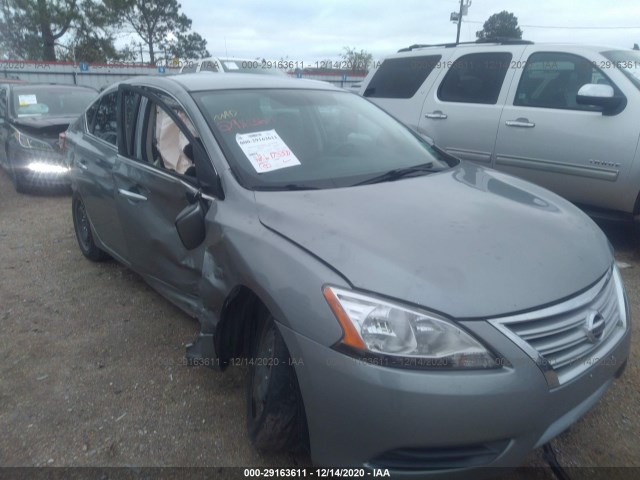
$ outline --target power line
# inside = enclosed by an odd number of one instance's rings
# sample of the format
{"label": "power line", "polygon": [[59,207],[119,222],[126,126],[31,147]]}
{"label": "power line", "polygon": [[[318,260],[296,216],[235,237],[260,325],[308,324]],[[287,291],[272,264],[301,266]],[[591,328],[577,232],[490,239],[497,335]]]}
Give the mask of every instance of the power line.
{"label": "power line", "polygon": [[550,26],[530,25],[521,25],[522,27],[531,28],[537,28],[560,29],[564,29],[587,30],[605,30],[616,29],[614,30],[623,29],[640,29],[640,26],[620,26],[598,27],[586,27],[582,26],[574,27]]}
{"label": "power line", "polygon": [[[608,26],[602,27],[580,26],[570,27],[572,26],[555,26],[533,25],[518,25],[519,27],[532,28],[556,29],[575,30],[601,30],[636,29],[640,29],[640,26]],[[483,24],[486,22],[479,21],[463,20],[464,23]]]}

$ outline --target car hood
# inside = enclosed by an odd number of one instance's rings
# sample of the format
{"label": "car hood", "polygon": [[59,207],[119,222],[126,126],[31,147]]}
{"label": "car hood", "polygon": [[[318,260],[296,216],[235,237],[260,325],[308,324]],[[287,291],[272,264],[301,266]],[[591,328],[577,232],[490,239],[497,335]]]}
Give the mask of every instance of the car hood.
{"label": "car hood", "polygon": [[14,118],[12,121],[16,128],[23,130],[26,134],[56,138],[59,133],[64,132],[73,121],[78,118],[78,115],[67,115],[63,116],[33,116]]}
{"label": "car hood", "polygon": [[607,238],[591,220],[574,206],[551,192],[524,181],[463,162],[456,168],[439,173],[392,182],[348,188],[312,191],[254,192],[261,223],[294,242],[337,270],[356,288],[403,300],[457,318],[483,318],[537,308],[570,296],[591,285],[610,268],[613,258]]}

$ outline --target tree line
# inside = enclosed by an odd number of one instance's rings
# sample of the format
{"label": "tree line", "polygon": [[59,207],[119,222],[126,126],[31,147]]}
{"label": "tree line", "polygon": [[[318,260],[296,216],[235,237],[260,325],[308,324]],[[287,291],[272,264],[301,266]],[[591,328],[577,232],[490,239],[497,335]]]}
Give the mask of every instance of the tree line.
{"label": "tree line", "polygon": [[[192,20],[181,12],[181,5],[174,0],[0,0],[0,57],[21,60],[64,61],[103,63],[142,60],[153,64],[160,62],[169,64],[175,59],[194,59],[208,57],[207,42],[201,35],[191,30]],[[503,11],[490,17],[476,36],[483,40],[494,38],[522,38],[522,33],[516,17],[511,12]],[[372,56],[369,52],[351,47],[344,47],[341,58],[347,62],[351,71],[367,71],[372,61]],[[116,47],[116,38],[123,33],[132,34],[139,39],[123,47]]]}
{"label": "tree line", "polygon": [[[210,56],[205,38],[191,30],[192,21],[183,13],[178,0],[54,0],[0,0],[0,58],[50,61],[105,62],[143,60],[153,64],[160,61],[171,62],[173,58],[192,59]],[[140,40],[120,48],[116,47],[116,39],[124,32],[133,34]]]}

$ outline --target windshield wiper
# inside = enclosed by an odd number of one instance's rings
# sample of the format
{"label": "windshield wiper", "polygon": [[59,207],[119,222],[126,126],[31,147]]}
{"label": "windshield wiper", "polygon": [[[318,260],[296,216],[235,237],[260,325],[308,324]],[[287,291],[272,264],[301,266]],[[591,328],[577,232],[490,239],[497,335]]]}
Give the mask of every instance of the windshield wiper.
{"label": "windshield wiper", "polygon": [[354,186],[372,184],[395,180],[412,175],[412,174],[428,172],[431,173],[440,170],[433,168],[433,162],[426,163],[403,168],[395,169],[389,171],[382,174],[354,184]]}
{"label": "windshield wiper", "polygon": [[320,187],[309,186],[297,184],[288,184],[284,185],[268,185],[258,186],[254,187],[254,190],[263,191],[287,191],[310,190],[318,190]]}

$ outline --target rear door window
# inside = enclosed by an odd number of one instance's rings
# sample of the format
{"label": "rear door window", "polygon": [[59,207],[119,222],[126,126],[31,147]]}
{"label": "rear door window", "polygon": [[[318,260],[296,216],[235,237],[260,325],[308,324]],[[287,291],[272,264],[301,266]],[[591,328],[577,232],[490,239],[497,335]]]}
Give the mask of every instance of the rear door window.
{"label": "rear door window", "polygon": [[512,58],[512,54],[507,52],[496,52],[494,53],[478,53],[465,55],[459,58],[451,65],[438,90],[438,97],[441,101],[448,102],[473,103],[478,104],[496,104],[501,90],[504,79]]}
{"label": "rear door window", "polygon": [[441,55],[432,55],[428,56],[421,56],[386,59],[381,65],[372,78],[364,93],[364,97],[379,98],[410,98],[414,96],[420,87],[435,68],[440,65]]}

